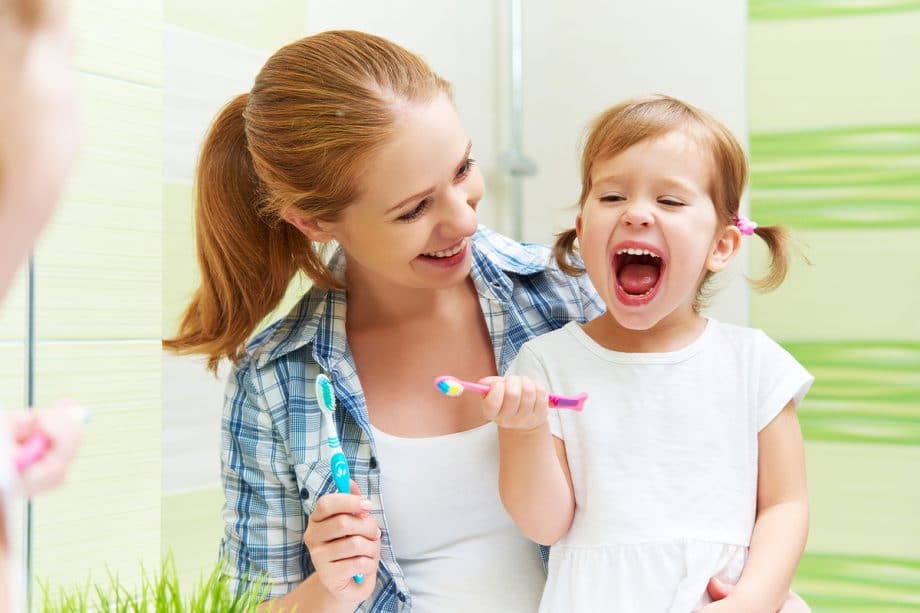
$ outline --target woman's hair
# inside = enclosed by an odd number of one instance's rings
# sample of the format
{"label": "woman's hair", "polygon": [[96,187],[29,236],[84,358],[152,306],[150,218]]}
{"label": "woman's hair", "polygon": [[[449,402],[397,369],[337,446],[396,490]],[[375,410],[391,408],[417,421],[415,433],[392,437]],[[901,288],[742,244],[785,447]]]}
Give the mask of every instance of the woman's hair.
{"label": "woman's hair", "polygon": [[212,372],[221,358],[237,359],[247,338],[261,321],[278,305],[297,270],[306,273],[317,287],[342,287],[325,265],[322,249],[281,218],[282,213],[291,210],[318,221],[334,221],[346,206],[358,196],[356,180],[366,159],[395,134],[399,106],[408,102],[429,102],[442,93],[451,96],[450,86],[418,56],[385,39],[356,31],[328,31],[298,40],[278,50],[261,69],[250,92],[235,97],[219,112],[204,141],[196,173],[196,233],[201,282],[183,316],[176,336],[163,342],[164,347],[179,353],[205,353]]}
{"label": "woman's hair", "polygon": [[[719,226],[734,224],[738,220],[740,201],[747,181],[748,165],[744,150],[729,129],[709,114],[693,106],[674,98],[662,95],[656,95],[628,100],[605,111],[591,123],[581,158],[582,190],[578,205],[580,212],[592,191],[592,170],[596,162],[613,157],[634,145],[647,140],[661,137],[673,131],[683,131],[695,139],[702,149],[709,152],[712,157],[711,198],[714,204]],[[786,230],[779,226],[758,227],[754,231],[766,244],[772,255],[769,270],[765,277],[752,282],[755,288],[765,292],[774,289],[782,283],[788,268],[788,239]],[[568,274],[577,275],[584,273],[584,269],[572,265],[572,257],[576,250],[576,231],[572,228],[557,234],[553,255],[560,266]],[[707,272],[694,305],[699,310],[704,296],[704,287],[712,274]]]}

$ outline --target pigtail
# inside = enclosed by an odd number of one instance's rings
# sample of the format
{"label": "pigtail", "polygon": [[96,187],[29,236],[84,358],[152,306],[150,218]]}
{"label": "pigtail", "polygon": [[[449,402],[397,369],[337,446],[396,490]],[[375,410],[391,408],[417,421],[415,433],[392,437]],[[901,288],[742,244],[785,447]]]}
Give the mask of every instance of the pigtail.
{"label": "pigtail", "polygon": [[574,266],[571,262],[576,258],[577,248],[575,244],[577,240],[577,234],[575,229],[571,228],[557,234],[553,249],[553,255],[557,264],[562,271],[571,276],[579,276],[585,273],[585,268]]}
{"label": "pigtail", "polygon": [[758,226],[753,232],[765,242],[770,254],[769,272],[762,278],[750,281],[752,286],[760,292],[767,292],[776,289],[783,281],[787,275],[789,264],[789,234],[782,226],[770,226],[762,227]]}

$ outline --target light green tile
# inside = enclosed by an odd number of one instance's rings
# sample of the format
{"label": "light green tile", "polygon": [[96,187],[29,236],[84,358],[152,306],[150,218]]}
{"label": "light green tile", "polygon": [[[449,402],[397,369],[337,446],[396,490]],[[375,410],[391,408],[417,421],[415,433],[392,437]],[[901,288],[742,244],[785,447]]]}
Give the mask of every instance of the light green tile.
{"label": "light green tile", "polygon": [[59,399],[69,397],[91,409],[92,415],[76,460],[64,485],[38,499],[35,505],[34,575],[56,587],[83,584],[89,572],[96,580],[105,581],[107,567],[130,586],[140,577],[140,563],[151,569],[159,567],[161,522],[161,429],[160,348],[157,340],[142,342],[86,342],[40,343],[37,349],[37,385],[39,406],[50,406]]}
{"label": "light green tile", "polygon": [[920,447],[914,446],[816,442],[808,442],[806,446],[811,507],[811,524],[808,548],[809,553],[860,555],[920,560],[920,533],[917,529],[917,514],[920,507],[920,488],[916,488],[917,468],[920,464]]}
{"label": "light green tile", "polygon": [[163,193],[163,225],[162,324],[162,332],[165,337],[173,335],[176,331],[181,316],[199,282],[198,265],[195,250],[193,199],[193,189],[191,185],[172,183],[166,183],[162,185]]}
{"label": "light green tile", "polygon": [[749,20],[781,20],[812,18],[843,17],[853,17],[877,14],[902,13],[920,10],[920,0],[872,0],[868,2],[851,2],[844,0],[833,1],[823,0],[748,0]]}
{"label": "light green tile", "polygon": [[157,86],[162,82],[162,39],[163,11],[162,0],[132,0],[130,4],[116,0],[78,0],[72,3],[71,16],[76,52],[75,65],[79,70],[116,79]]}
{"label": "light green tile", "polygon": [[[794,237],[806,246],[805,252],[813,265],[796,260],[786,281],[778,290],[767,294],[751,293],[751,325],[764,328],[772,337],[784,340],[920,340],[920,292],[920,267],[917,256],[920,243],[920,229],[903,230],[797,231]],[[761,240],[751,241],[751,273],[758,277],[764,270],[767,254]]]}
{"label": "light green tile", "polygon": [[920,591],[916,590],[920,582],[920,561],[913,559],[851,555],[806,553],[800,564],[792,588],[803,597],[815,613],[890,613],[920,610]]}
{"label": "light green tile", "polygon": [[26,405],[26,374],[25,345],[21,342],[0,342],[0,409],[17,409]]}
{"label": "light green tile", "polygon": [[920,124],[920,106],[915,102],[920,95],[920,77],[909,59],[920,57],[920,12],[843,19],[750,22],[748,29],[748,74],[749,124],[752,132],[781,131],[866,124]]}
{"label": "light green tile", "polygon": [[7,340],[17,341],[24,338],[26,331],[26,324],[27,302],[24,269],[13,282],[5,296],[0,296],[0,342]]}
{"label": "light green tile", "polygon": [[815,377],[815,383],[798,410],[804,436],[809,440],[861,442],[920,446],[920,343],[895,342],[817,341],[813,342],[787,342],[783,344]]}
{"label": "light green tile", "polygon": [[210,35],[222,39],[271,52],[287,43],[304,36],[306,3],[301,0],[266,0],[257,3],[246,0],[198,0],[191,2],[184,0],[166,0],[164,6],[166,24]]}
{"label": "light green tile", "polygon": [[82,74],[80,82],[84,113],[82,149],[63,201],[36,250],[38,335],[42,338],[65,339],[159,338],[161,323],[161,160],[160,156],[162,100],[159,90]]}
{"label": "light green tile", "polygon": [[799,228],[847,228],[851,229],[920,227],[920,124],[916,125],[854,126],[846,128],[775,133],[756,133],[751,136],[751,206],[754,217],[763,225],[781,224]]}
{"label": "light green tile", "polygon": [[181,585],[186,593],[213,570],[218,559],[220,542],[223,532],[223,522],[220,517],[220,511],[224,501],[223,491],[219,488],[214,488],[169,495],[162,498],[162,556],[172,551]]}

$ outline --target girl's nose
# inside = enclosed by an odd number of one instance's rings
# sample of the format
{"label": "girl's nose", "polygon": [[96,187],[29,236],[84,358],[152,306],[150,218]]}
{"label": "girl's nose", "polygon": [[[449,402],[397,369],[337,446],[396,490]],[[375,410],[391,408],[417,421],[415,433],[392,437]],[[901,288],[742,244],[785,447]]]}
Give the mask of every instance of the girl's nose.
{"label": "girl's nose", "polygon": [[627,208],[623,215],[624,224],[631,226],[641,226],[646,227],[654,223],[654,217],[652,213],[652,208],[643,202],[635,202]]}

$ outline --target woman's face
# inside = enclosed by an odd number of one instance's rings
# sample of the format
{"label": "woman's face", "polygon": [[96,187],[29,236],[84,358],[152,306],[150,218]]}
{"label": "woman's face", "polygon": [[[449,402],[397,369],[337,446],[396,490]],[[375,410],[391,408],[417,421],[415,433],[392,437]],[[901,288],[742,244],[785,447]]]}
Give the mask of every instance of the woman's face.
{"label": "woman's face", "polygon": [[476,207],[484,192],[483,178],[470,157],[470,143],[451,101],[443,94],[428,103],[402,103],[399,107],[395,136],[371,156],[358,180],[358,199],[348,206],[336,222],[317,222],[320,228],[338,241],[346,253],[348,284],[376,285],[385,288],[441,289],[454,286],[466,280],[471,268],[470,238],[477,228]]}

